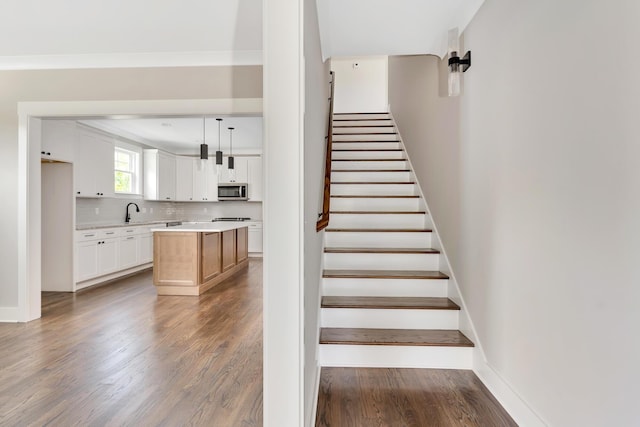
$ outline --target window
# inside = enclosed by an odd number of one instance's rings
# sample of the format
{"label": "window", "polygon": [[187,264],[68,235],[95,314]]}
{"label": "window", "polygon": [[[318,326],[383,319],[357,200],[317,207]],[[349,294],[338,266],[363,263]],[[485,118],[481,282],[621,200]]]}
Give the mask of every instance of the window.
{"label": "window", "polygon": [[115,193],[120,194],[140,194],[140,189],[139,160],[140,156],[138,152],[127,149],[122,147],[116,146],[114,151],[115,155],[114,169],[115,171],[114,175]]}

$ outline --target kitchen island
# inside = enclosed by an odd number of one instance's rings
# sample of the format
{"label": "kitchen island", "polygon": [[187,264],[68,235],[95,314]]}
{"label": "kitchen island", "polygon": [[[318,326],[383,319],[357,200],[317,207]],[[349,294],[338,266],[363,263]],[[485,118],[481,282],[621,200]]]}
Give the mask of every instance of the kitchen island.
{"label": "kitchen island", "polygon": [[197,296],[244,269],[248,266],[248,227],[241,222],[211,223],[185,224],[172,227],[151,229],[154,236],[153,279],[158,295],[184,295]]}

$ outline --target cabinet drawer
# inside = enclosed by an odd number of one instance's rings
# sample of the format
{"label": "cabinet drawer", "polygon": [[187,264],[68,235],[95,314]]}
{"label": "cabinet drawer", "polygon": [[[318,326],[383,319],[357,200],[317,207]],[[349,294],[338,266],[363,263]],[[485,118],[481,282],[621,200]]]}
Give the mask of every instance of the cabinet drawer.
{"label": "cabinet drawer", "polygon": [[120,235],[123,236],[130,236],[137,235],[145,231],[146,227],[137,226],[139,227],[130,227],[122,228],[120,231]]}
{"label": "cabinet drawer", "polygon": [[75,240],[79,242],[85,241],[96,240],[101,238],[101,235],[99,234],[99,230],[79,230],[75,232]]}
{"label": "cabinet drawer", "polygon": [[103,239],[110,238],[119,237],[121,234],[121,229],[115,228],[117,229],[107,229],[99,230],[99,238]]}

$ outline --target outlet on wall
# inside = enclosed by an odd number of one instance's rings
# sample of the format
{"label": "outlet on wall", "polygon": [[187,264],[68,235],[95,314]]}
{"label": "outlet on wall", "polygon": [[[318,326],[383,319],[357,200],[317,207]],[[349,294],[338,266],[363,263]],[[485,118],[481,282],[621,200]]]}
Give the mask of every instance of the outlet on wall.
{"label": "outlet on wall", "polygon": [[153,209],[151,206],[150,210],[150,214],[153,214]]}
{"label": "outlet on wall", "polygon": [[142,213],[146,213],[147,210],[146,207],[143,207],[142,209]]}
{"label": "outlet on wall", "polygon": [[99,209],[97,206],[95,209],[95,214],[98,215],[99,215]]}

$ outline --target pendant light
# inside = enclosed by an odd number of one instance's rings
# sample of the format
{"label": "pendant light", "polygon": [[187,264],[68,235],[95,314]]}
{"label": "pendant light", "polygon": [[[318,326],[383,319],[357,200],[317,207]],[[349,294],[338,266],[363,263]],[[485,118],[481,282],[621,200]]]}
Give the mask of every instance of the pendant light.
{"label": "pendant light", "polygon": [[208,160],[208,146],[206,143],[206,127],[205,116],[203,116],[203,137],[202,142],[200,145],[200,159],[203,160]]}
{"label": "pendant light", "polygon": [[218,149],[216,152],[216,165],[220,165],[219,166],[223,164],[223,152],[222,152],[220,147],[221,141],[221,123],[223,119],[221,118],[215,118],[218,122],[219,133],[218,142]]}
{"label": "pendant light", "polygon": [[232,133],[234,129],[234,127],[229,127],[228,129],[230,133],[229,133],[230,153],[228,159],[228,169],[234,169],[234,158],[232,152]]}

